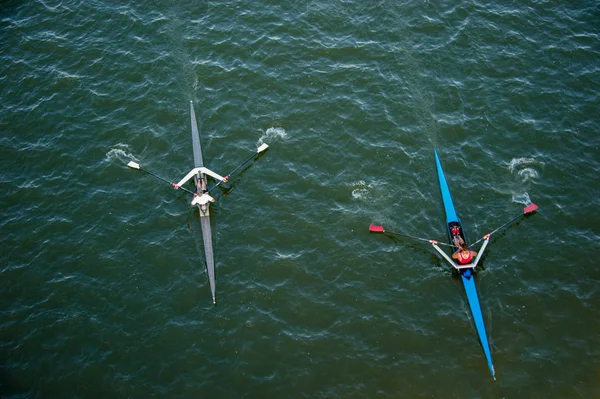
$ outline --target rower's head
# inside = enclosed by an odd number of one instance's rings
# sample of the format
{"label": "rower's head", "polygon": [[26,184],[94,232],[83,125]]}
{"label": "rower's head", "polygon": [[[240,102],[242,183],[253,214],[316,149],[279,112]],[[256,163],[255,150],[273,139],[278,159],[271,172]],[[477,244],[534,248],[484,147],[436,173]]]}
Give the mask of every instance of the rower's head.
{"label": "rower's head", "polygon": [[467,244],[463,242],[461,245],[461,247],[460,247],[463,252],[468,252],[469,250]]}

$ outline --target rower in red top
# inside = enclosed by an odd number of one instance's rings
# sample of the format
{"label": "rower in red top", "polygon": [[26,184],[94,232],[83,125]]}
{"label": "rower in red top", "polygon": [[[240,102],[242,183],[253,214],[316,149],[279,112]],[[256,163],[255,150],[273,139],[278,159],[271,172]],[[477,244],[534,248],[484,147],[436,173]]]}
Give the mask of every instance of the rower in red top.
{"label": "rower in red top", "polygon": [[453,259],[457,259],[460,264],[463,265],[471,263],[471,262],[477,254],[477,252],[469,250],[467,244],[463,242],[461,245],[460,249],[455,252],[452,256]]}

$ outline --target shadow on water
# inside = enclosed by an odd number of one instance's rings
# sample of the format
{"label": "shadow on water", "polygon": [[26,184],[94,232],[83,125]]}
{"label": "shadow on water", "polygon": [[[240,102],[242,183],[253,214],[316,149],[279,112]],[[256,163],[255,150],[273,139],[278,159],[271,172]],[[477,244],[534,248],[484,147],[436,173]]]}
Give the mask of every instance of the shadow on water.
{"label": "shadow on water", "polygon": [[16,381],[5,367],[1,367],[0,370],[0,398],[4,399],[19,398],[25,398],[29,397],[30,391],[21,384]]}
{"label": "shadow on water", "polygon": [[241,181],[244,174],[266,153],[263,152],[256,155],[256,158],[252,162],[245,166],[240,170],[236,172],[236,176],[233,183],[228,181],[227,186],[220,185],[223,197],[228,195],[234,190],[236,185]]}

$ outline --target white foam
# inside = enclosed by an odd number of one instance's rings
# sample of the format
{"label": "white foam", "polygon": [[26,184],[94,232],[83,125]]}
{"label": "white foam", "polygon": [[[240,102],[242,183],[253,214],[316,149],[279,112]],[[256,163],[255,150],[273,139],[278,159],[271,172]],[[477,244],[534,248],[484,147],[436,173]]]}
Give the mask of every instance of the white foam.
{"label": "white foam", "polygon": [[371,187],[363,180],[359,180],[359,181],[347,183],[350,186],[355,187],[357,187],[352,190],[352,197],[356,199],[364,200],[368,198],[369,194],[369,190]]}
{"label": "white foam", "polygon": [[127,144],[119,143],[106,153],[106,160],[109,162],[118,161],[126,163],[132,160],[138,161],[134,155],[129,152],[130,150]]}
{"label": "white foam", "polygon": [[299,253],[292,253],[284,254],[286,253],[281,253],[278,251],[276,251],[277,257],[279,259],[289,259],[293,260],[298,258],[303,254]]}
{"label": "white foam", "polygon": [[532,158],[527,158],[524,157],[520,158],[513,158],[508,166],[510,171],[512,172],[516,169],[518,169],[525,166],[532,165],[540,164],[543,165],[543,163],[537,161],[536,159]]}
{"label": "white foam", "polygon": [[266,130],[266,136],[269,137],[276,137],[284,139],[288,137],[287,136],[286,130],[280,127],[271,127]]}
{"label": "white foam", "polygon": [[512,196],[512,202],[519,203],[527,206],[528,205],[532,203],[532,202],[528,193],[524,192],[525,193],[513,193]]}
{"label": "white foam", "polygon": [[367,188],[357,188],[352,191],[352,194],[353,198],[363,200],[367,198],[369,194],[369,192]]}
{"label": "white foam", "polygon": [[526,182],[537,178],[539,174],[537,169],[544,166],[544,163],[533,158],[521,157],[523,158],[513,158],[509,164],[508,163],[508,168],[511,173],[515,173],[521,178],[522,182]]}
{"label": "white foam", "polygon": [[520,170],[517,174],[522,177],[524,181],[530,180],[535,178],[538,177],[538,173],[535,169],[531,168],[527,168]]}

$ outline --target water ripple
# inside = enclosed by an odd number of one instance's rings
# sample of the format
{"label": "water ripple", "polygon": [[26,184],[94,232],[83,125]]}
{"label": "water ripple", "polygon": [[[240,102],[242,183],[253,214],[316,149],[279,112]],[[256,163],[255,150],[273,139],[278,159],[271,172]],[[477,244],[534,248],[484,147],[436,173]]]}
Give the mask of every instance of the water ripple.
{"label": "water ripple", "polygon": [[[598,339],[594,335],[599,276],[594,265],[597,242],[598,123],[594,106],[598,101],[596,8],[583,4],[522,4],[385,2],[256,4],[251,2],[126,4],[108,7],[101,2],[7,3],[1,14],[0,67],[0,167],[3,295],[1,397],[198,397],[334,396],[441,397],[598,396],[597,386],[580,371],[593,369]],[[461,284],[429,246],[403,238],[368,233],[368,224],[444,241],[445,227],[433,160],[433,147],[440,153],[467,236],[474,240],[517,215],[533,200],[541,210],[493,236],[476,279],[499,380],[491,384]],[[214,193],[217,201],[211,208],[217,275],[217,307],[211,305],[197,211],[189,207],[189,195],[125,166],[131,159],[169,180],[177,180],[193,165],[189,139],[189,101],[194,102],[208,166],[225,175],[265,142],[271,148]]]}

